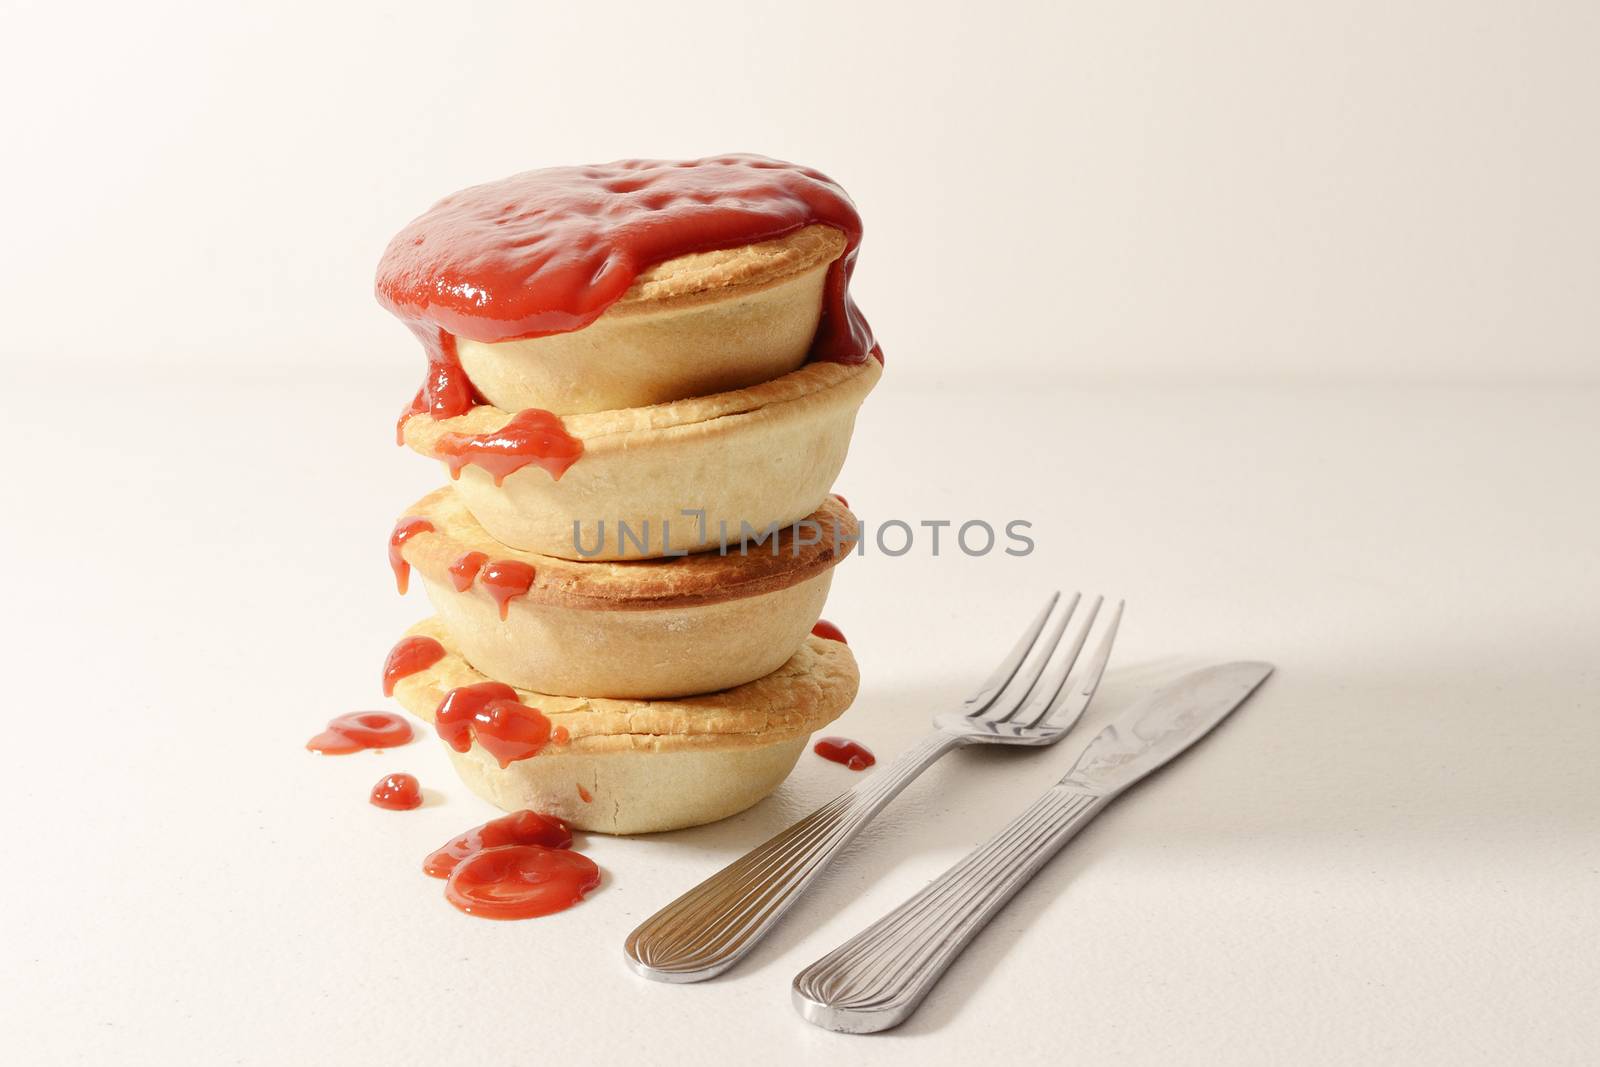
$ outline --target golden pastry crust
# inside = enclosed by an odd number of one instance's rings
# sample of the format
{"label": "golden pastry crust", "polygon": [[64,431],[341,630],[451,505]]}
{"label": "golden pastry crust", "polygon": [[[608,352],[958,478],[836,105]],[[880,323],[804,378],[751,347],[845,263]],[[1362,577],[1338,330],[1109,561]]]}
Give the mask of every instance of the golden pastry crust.
{"label": "golden pastry crust", "polygon": [[841,232],[825,226],[812,226],[771,241],[679,257],[647,269],[622,298],[586,327],[570,332],[489,343],[458,337],[455,344],[462,369],[484,401],[507,412],[536,408],[564,416],[643,407],[741,389],[793,373],[806,363],[821,318],[828,272],[847,244]]}
{"label": "golden pastry crust", "polygon": [[[742,522],[757,530],[794,524],[807,516],[825,499],[845,459],[858,407],[883,373],[875,359],[854,366],[819,362],[751,387],[650,406],[568,415],[561,420],[567,433],[582,442],[583,454],[558,480],[534,464],[512,472],[499,485],[475,463],[462,467],[456,489],[488,535],[501,543],[569,559],[612,560],[663,555],[661,531],[670,523],[673,549],[701,552],[738,538]],[[483,434],[499,430],[514,416],[508,411],[482,405],[460,416],[439,421],[424,413],[405,420],[403,440],[418,452],[439,460],[438,441],[445,433]],[[623,542],[622,524],[632,531],[654,532],[643,549]],[[581,553],[574,542],[574,523],[581,527],[585,548]],[[698,521],[684,514],[685,508],[704,512],[702,537]]]}
{"label": "golden pastry crust", "polygon": [[[805,736],[838,717],[853,701],[859,686],[859,673],[853,656],[845,644],[811,636],[788,661],[768,676],[722,692],[667,700],[612,699],[547,695],[517,689],[519,698],[568,732],[568,743],[548,745],[533,761],[547,756],[672,751],[691,749],[738,749],[769,745]],[[450,689],[491,680],[470,666],[459,654],[449,634],[437,619],[427,619],[406,632],[439,640],[448,654],[432,666],[395,682],[395,697],[409,712],[430,723],[439,703]]]}
{"label": "golden pastry crust", "polygon": [[481,551],[491,560],[516,560],[532,565],[536,577],[522,603],[605,611],[648,610],[713,604],[760,595],[797,585],[837,565],[852,550],[859,533],[858,521],[837,497],[830,497],[804,521],[815,524],[800,538],[792,526],[758,546],[732,547],[727,554],[716,551],[652,560],[579,562],[512,548],[488,536],[450,486],[444,486],[419,500],[403,514],[427,519],[435,529],[410,536],[401,547],[402,557],[422,574],[441,582],[449,582],[449,566],[466,552]]}
{"label": "golden pastry crust", "polygon": [[[810,363],[791,373],[746,388],[648,406],[563,416],[561,422],[567,433],[583,442],[584,452],[579,464],[605,453],[638,447],[628,435],[701,427],[711,431],[715,422],[779,405],[806,402],[832,390],[847,387],[863,396],[875,385],[882,372],[881,364],[870,358],[860,364]],[[402,429],[405,444],[427,456],[440,459],[435,446],[444,433],[481,434],[501,430],[516,413],[480,404],[462,415],[441,420],[423,413],[407,418]]]}
{"label": "golden pastry crust", "polygon": [[844,253],[847,243],[845,234],[831,226],[816,224],[774,239],[733,248],[692,253],[656,264],[638,273],[633,284],[605,314],[623,315],[672,306],[690,306],[704,299],[723,299],[733,291],[749,292],[767,288],[821,264],[830,263]]}
{"label": "golden pastry crust", "polygon": [[820,616],[833,576],[825,570],[807,581],[765,594],[713,604],[678,605],[650,610],[590,610],[526,603],[523,597],[512,598],[502,619],[493,597],[479,586],[463,590],[421,573],[421,584],[463,656],[483,674],[535,692],[617,698],[662,699],[718,691],[745,684],[771,673],[787,661],[807,638]]}

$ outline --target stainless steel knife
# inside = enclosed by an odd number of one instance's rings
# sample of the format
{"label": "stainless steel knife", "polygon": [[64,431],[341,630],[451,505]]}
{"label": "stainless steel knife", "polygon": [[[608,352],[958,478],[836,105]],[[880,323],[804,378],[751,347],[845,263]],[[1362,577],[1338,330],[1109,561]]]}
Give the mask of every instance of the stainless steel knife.
{"label": "stainless steel knife", "polygon": [[970,940],[1046,862],[1117,796],[1185,751],[1227,716],[1273,672],[1271,664],[1240,661],[1188,674],[1119,716],[1087,745],[1065,777],[1012,823],[909,900],[795,976],[792,989],[793,1004],[805,1019],[825,1029],[848,1033],[867,1033],[892,1028],[907,1019]]}

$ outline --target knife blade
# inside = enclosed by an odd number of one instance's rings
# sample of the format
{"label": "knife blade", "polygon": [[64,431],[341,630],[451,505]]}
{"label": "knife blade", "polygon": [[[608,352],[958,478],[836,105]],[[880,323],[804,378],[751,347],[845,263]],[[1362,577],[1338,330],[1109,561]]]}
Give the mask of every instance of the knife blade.
{"label": "knife blade", "polygon": [[1106,726],[1085,748],[1059,784],[1112,797],[1172,760],[1221,722],[1272,673],[1273,666],[1263,662],[1236,662],[1195,671],[1166,686]]}
{"label": "knife blade", "polygon": [[793,981],[792,999],[801,1017],[823,1028],[846,1033],[867,1033],[892,1028],[909,1017],[972,938],[1048,860],[1116,797],[1187,750],[1238,707],[1273,672],[1270,663],[1239,661],[1187,674],[1116,717],[1082,751],[1067,774],[1041,798],[996,835],[896,909],[800,972]]}

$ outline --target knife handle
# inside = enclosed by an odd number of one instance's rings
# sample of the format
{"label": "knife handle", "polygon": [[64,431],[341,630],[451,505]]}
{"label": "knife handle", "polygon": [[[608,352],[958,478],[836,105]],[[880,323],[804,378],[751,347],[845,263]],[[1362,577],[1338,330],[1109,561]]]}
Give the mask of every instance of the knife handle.
{"label": "knife handle", "polygon": [[801,1016],[820,1027],[845,1033],[866,1033],[892,1028],[908,1018],[971,939],[1047,861],[1105,806],[1110,798],[1057,785],[994,837],[901,905],[799,973],[793,981],[792,998]]}
{"label": "knife handle", "polygon": [[660,981],[682,983],[702,981],[721,973],[748,953],[828,863],[908,783],[945,753],[967,742],[963,737],[937,730],[880,771],[727,866],[655,913],[628,936],[624,948],[629,965],[640,975]]}

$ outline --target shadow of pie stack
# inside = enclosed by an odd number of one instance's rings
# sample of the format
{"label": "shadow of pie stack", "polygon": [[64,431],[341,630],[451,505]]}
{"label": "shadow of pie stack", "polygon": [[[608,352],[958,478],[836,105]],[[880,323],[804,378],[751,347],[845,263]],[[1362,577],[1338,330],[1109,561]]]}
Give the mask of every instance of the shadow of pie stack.
{"label": "shadow of pie stack", "polygon": [[412,628],[389,656],[384,685],[406,709],[433,724],[465,783],[503,810],[535,809],[590,831],[639,834],[715,821],[760,801],[788,776],[811,733],[846,710],[858,689],[857,665],[845,643],[813,635],[836,567],[852,553],[859,528],[845,502],[829,493],[846,455],[857,410],[882,373],[878,350],[848,291],[861,225],[845,192],[819,172],[755,156],[675,162],[641,161],[536,171],[454,194],[394,238],[379,265],[378,296],[420,339],[429,359],[426,380],[398,424],[400,442],[441,464],[452,480],[406,508],[391,534],[390,556],[402,593],[414,576],[437,614]]}

